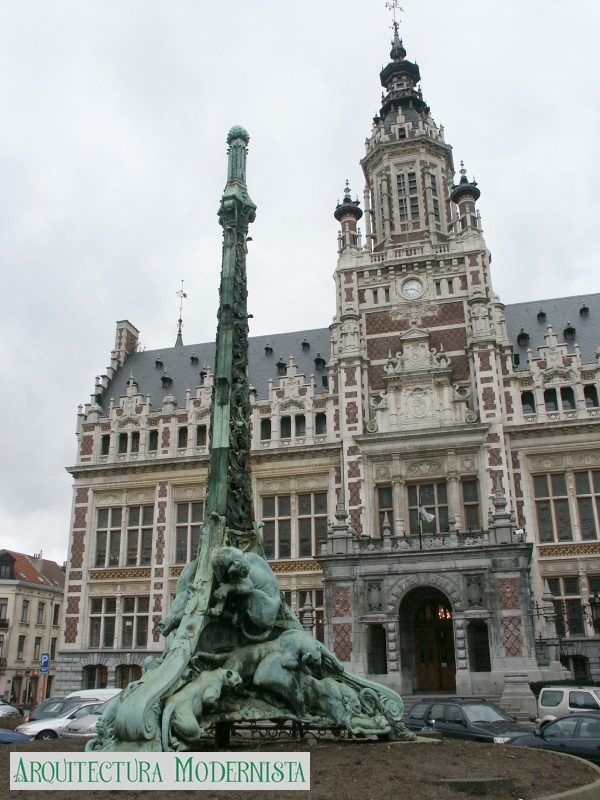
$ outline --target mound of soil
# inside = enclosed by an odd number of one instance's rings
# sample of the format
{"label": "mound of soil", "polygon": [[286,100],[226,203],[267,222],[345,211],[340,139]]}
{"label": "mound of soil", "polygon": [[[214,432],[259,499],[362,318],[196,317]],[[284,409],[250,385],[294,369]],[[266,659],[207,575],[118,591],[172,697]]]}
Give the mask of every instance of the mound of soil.
{"label": "mound of soil", "polygon": [[[457,792],[440,783],[442,779],[487,778],[514,778],[515,790],[494,795],[503,800],[532,800],[594,782],[598,776],[593,768],[577,760],[557,754],[524,748],[451,740],[390,744],[371,741],[347,742],[314,739],[286,741],[244,739],[240,741],[235,737],[230,750],[239,753],[258,749],[284,752],[309,750],[311,757],[311,791],[301,791],[203,791],[197,795],[204,800],[317,800],[397,800],[402,797],[412,800],[466,800],[477,795]],[[0,800],[40,800],[40,791],[20,791],[16,793],[9,790],[9,751],[52,752],[75,752],[84,750],[85,740],[58,739],[3,746],[0,761]],[[165,800],[184,800],[185,791],[152,792],[115,790],[92,792],[93,800],[136,800],[141,797]],[[84,792],[52,792],[62,800],[83,800]]]}

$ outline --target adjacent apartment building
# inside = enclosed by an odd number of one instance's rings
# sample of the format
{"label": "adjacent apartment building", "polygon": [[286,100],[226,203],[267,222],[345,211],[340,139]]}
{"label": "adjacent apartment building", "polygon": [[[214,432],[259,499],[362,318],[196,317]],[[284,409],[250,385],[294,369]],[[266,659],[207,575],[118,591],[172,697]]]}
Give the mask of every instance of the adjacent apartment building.
{"label": "adjacent apartment building", "polygon": [[[462,166],[456,178],[452,150],[419,89],[420,73],[395,34],[389,63],[380,74],[384,98],[365,145],[363,206],[347,189],[334,214],[339,226],[332,309],[335,315],[330,327],[251,338],[249,369],[252,392],[252,459],[256,517],[263,522],[264,549],[292,607],[313,617],[314,631],[354,672],[375,676],[403,693],[438,691],[501,696],[515,682],[562,677],[566,668],[578,677],[600,677],[600,416],[599,397],[600,294],[505,306],[493,291],[491,260],[477,207],[480,190]],[[64,634],[59,647],[60,691],[124,684],[140,676],[145,658],[164,649],[156,623],[168,609],[183,565],[195,556],[202,521],[208,458],[214,344],[183,345],[138,353],[138,330],[129,321],[120,321],[108,370],[97,378],[90,402],[79,408],[69,555]],[[249,256],[249,288],[252,293],[252,260]]]}
{"label": "adjacent apartment building", "polygon": [[[42,558],[41,554],[32,556],[0,549],[0,693],[6,701],[21,704],[36,704],[53,693],[55,686],[59,640],[65,580],[65,572],[57,563]],[[49,672],[43,676],[40,672],[41,658],[44,653],[49,654]]]}

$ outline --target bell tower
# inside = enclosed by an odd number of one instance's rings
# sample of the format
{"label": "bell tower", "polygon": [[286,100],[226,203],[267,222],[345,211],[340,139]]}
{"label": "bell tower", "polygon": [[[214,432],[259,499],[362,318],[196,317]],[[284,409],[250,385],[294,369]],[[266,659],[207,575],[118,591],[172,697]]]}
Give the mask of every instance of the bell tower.
{"label": "bell tower", "polygon": [[[489,269],[491,258],[484,240],[477,205],[481,192],[475,180],[469,180],[463,163],[456,183],[453,153],[422,94],[420,66],[408,57],[395,20],[389,63],[379,73],[383,91],[361,162],[365,183],[362,205],[351,197],[347,182],[343,200],[333,213],[339,223],[336,280],[337,311],[332,330],[333,393],[339,395],[336,433],[343,442],[342,489],[355,530],[377,537],[379,530],[377,503],[379,481],[392,486],[395,536],[407,531],[406,476],[421,474],[409,451],[417,447],[430,447],[435,428],[463,430],[450,449],[428,464],[447,476],[450,518],[457,529],[466,526],[459,475],[467,469],[477,482],[483,517],[498,488],[508,493],[510,454],[505,451],[502,425],[512,419],[512,406],[503,387],[512,359],[502,306],[492,289]],[[391,446],[391,437],[416,437],[418,431],[428,442]],[[410,343],[420,335],[422,358],[417,366],[409,357],[417,352]],[[390,454],[386,457],[382,434],[390,434]],[[367,438],[373,436],[373,458],[368,453]],[[357,223],[362,219],[364,238]]]}

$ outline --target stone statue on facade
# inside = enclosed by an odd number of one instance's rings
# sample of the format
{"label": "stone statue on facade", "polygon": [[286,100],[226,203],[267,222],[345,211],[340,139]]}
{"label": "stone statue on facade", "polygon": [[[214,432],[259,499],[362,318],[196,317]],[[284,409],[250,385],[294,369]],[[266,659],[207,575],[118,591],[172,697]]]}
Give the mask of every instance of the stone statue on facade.
{"label": "stone statue on facade", "polygon": [[126,687],[107,709],[98,726],[98,738],[87,744],[90,750],[121,751],[179,751],[193,748],[208,731],[216,730],[217,746],[226,746],[232,724],[265,720],[294,721],[302,725],[320,724],[353,736],[376,735],[392,739],[416,737],[402,725],[403,702],[393,690],[349,674],[335,656],[303,628],[279,591],[277,580],[265,558],[259,527],[254,521],[250,468],[250,447],[246,265],[248,224],[254,220],[256,208],[248,196],[245,177],[248,133],[236,125],[228,134],[228,179],[219,210],[224,239],[210,433],[210,458],[205,519],[197,557],[183,569],[171,609],[158,626],[167,643],[161,658],[148,658],[142,678]]}

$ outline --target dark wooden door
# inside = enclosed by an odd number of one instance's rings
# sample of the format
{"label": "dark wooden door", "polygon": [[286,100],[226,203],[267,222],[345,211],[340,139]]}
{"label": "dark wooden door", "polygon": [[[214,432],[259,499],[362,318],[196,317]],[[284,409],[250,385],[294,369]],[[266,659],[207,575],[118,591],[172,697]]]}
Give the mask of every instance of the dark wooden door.
{"label": "dark wooden door", "polygon": [[452,620],[450,610],[447,605],[434,601],[426,601],[415,613],[415,642],[418,689],[424,691],[453,691],[455,687],[455,663]]}

